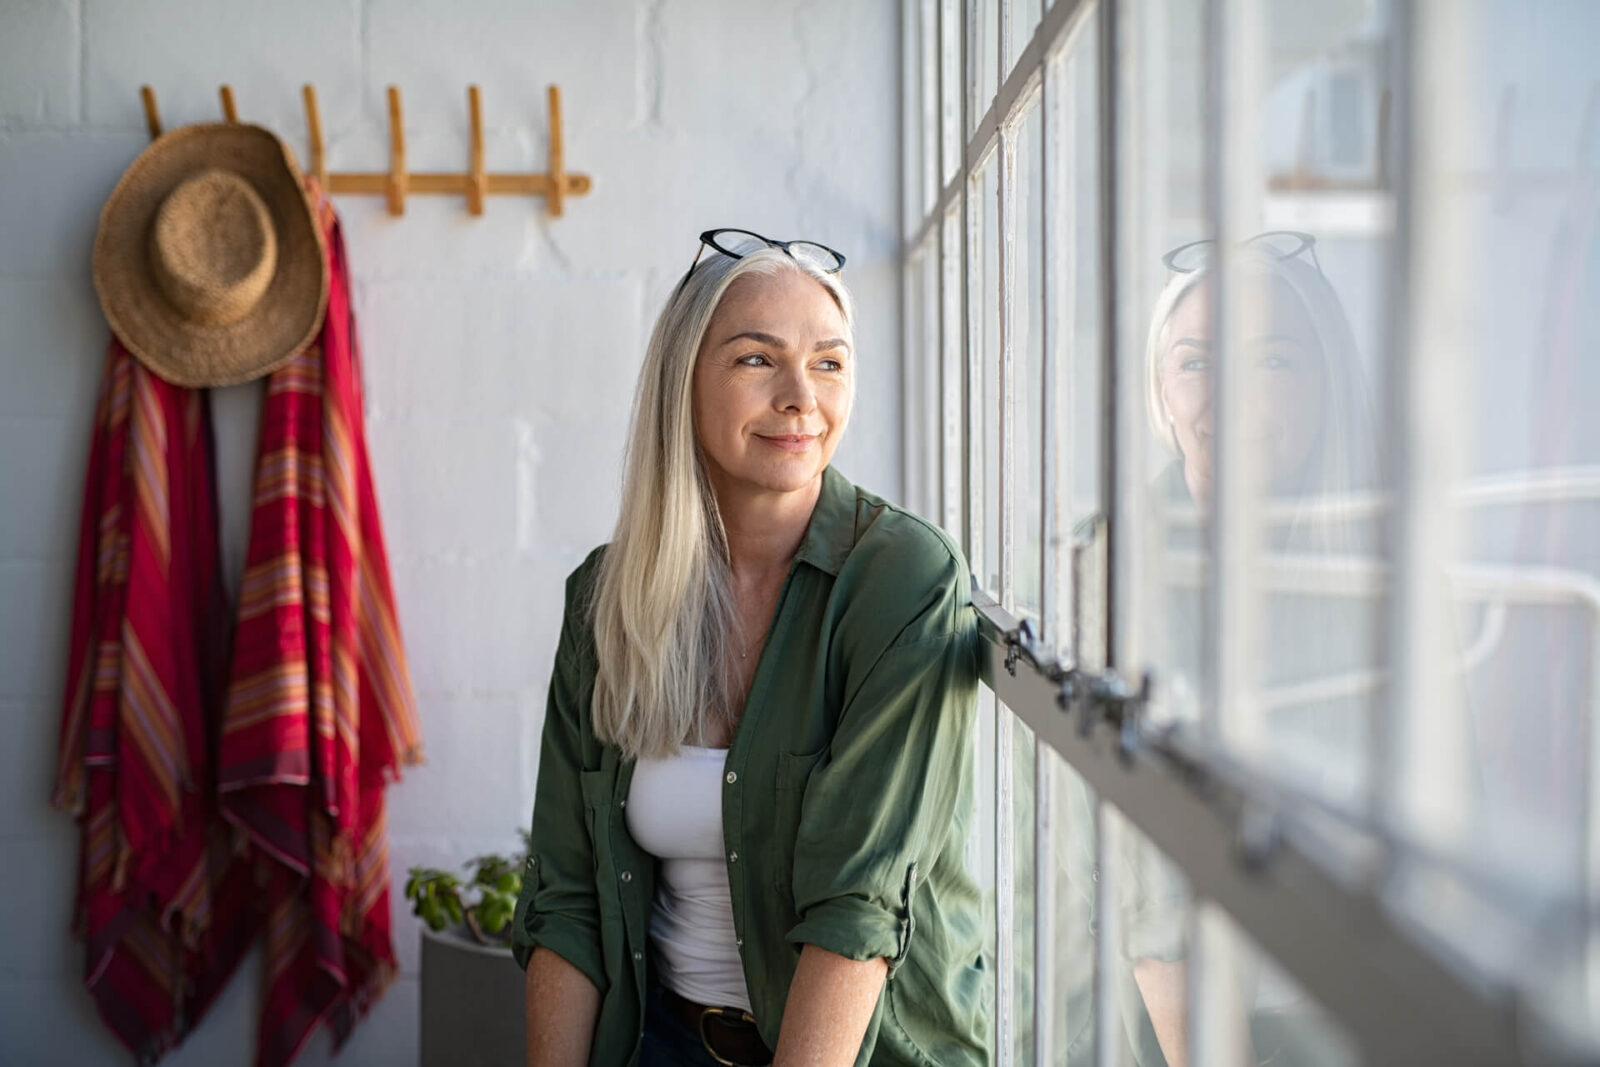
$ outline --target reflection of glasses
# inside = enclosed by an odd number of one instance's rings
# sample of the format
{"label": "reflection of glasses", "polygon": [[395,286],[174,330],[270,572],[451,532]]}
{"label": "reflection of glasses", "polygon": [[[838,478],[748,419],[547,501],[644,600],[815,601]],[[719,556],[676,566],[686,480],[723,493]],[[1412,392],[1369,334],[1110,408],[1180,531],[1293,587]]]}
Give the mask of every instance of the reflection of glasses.
{"label": "reflection of glasses", "polygon": [[722,228],[702,232],[699,237],[700,244],[690,268],[680,282],[680,287],[697,266],[700,256],[707,244],[714,250],[735,259],[739,259],[763,246],[780,249],[798,262],[826,273],[838,273],[846,263],[844,255],[826,246],[814,242],[802,240],[783,241],[775,240],[741,229]]}
{"label": "reflection of glasses", "polygon": [[[1242,247],[1265,252],[1280,260],[1286,260],[1307,252],[1319,274],[1323,273],[1315,251],[1315,237],[1308,233],[1284,230],[1263,232],[1240,243]],[[1202,239],[1172,249],[1163,256],[1163,264],[1173,273],[1189,273],[1211,266],[1215,250],[1216,239]]]}

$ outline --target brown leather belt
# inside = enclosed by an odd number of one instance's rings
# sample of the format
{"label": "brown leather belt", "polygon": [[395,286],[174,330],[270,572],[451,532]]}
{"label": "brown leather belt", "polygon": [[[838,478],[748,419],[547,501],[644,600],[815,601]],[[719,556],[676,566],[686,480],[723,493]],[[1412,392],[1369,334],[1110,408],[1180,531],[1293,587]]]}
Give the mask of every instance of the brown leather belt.
{"label": "brown leather belt", "polygon": [[659,987],[663,1004],[692,1031],[698,1034],[708,1053],[723,1067],[763,1067],[772,1063],[773,1053],[764,1043],[752,1017],[741,1009],[699,1005],[663,986]]}

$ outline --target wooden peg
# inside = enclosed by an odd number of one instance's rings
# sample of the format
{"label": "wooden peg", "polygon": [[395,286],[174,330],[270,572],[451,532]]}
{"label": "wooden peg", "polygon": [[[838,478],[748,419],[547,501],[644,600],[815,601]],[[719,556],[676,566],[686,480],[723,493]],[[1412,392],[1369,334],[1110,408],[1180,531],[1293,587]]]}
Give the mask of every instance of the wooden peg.
{"label": "wooden peg", "polygon": [[567,182],[564,164],[564,150],[562,136],[560,91],[556,85],[550,85],[547,91],[549,111],[549,157],[548,190],[546,198],[548,210],[553,217],[560,217],[563,212],[563,204]]}
{"label": "wooden peg", "polygon": [[151,86],[143,85],[140,91],[150,139],[154,140],[162,134],[163,130],[158,108],[155,92]]}
{"label": "wooden peg", "polygon": [[385,188],[390,214],[397,217],[403,214],[408,182],[405,166],[404,137],[400,90],[391,84],[388,88],[388,108],[390,131],[390,165]]}
{"label": "wooden peg", "polygon": [[469,88],[470,139],[469,171],[467,178],[467,199],[469,214],[480,217],[484,211],[484,202],[487,190],[482,122],[481,94],[479,86],[472,84]]}
{"label": "wooden peg", "polygon": [[319,187],[328,192],[328,176],[325,163],[323,138],[318,103],[315,90],[312,84],[308,83],[303,86],[303,99],[307,118],[309,149],[309,168]]}
{"label": "wooden peg", "polygon": [[230,86],[224,85],[219,88],[225,121],[230,124],[236,124],[238,120],[233,92]]}

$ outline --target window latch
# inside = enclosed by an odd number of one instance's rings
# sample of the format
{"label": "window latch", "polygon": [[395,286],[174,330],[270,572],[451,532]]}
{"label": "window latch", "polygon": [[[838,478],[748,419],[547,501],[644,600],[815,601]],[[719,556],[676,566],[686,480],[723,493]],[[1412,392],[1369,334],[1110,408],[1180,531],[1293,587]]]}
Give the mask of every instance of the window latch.
{"label": "window latch", "polygon": [[1131,763],[1142,742],[1142,722],[1152,694],[1153,676],[1149,670],[1142,672],[1136,685],[1114,669],[1084,670],[1049,655],[1041,648],[1030,620],[1024,619],[1001,635],[1005,649],[1004,668],[1014,678],[1020,661],[1057,687],[1057,706],[1065,713],[1077,712],[1080,735],[1087,737],[1097,723],[1108,722],[1118,730],[1118,752],[1126,763]]}

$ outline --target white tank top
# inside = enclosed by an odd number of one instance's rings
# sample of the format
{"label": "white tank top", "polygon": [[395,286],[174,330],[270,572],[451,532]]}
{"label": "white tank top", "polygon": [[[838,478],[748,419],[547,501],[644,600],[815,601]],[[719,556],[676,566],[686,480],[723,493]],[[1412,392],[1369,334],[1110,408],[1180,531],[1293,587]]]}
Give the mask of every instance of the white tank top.
{"label": "white tank top", "polygon": [[735,1006],[750,1011],[750,1002],[735,932],[724,850],[721,804],[726,750],[683,745],[677,757],[637,761],[625,807],[627,828],[639,847],[661,859],[650,923],[651,944],[660,981],[667,988],[692,1001],[711,1006]]}

